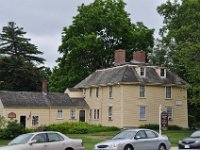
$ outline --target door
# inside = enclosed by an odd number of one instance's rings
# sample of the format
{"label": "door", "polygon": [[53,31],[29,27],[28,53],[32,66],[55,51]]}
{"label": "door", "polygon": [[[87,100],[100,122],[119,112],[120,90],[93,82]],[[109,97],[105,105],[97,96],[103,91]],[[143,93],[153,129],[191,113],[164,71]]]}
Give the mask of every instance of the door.
{"label": "door", "polygon": [[80,110],[79,115],[79,121],[84,122],[85,122],[85,110]]}
{"label": "door", "polygon": [[20,125],[24,127],[26,127],[26,116],[20,116]]}

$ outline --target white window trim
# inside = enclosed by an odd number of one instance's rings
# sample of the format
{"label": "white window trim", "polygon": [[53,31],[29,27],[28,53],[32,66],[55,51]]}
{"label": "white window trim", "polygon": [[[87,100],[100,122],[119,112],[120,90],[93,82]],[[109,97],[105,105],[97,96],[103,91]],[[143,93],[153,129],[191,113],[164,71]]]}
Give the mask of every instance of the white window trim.
{"label": "white window trim", "polygon": [[[139,72],[141,77],[146,77],[146,68],[145,67],[141,67],[140,66]],[[145,74],[141,75],[141,69],[143,68],[144,70],[143,69],[144,73]]]}
{"label": "white window trim", "polygon": [[[113,121],[113,111],[113,106],[108,106],[108,116],[108,121]],[[109,108],[112,108],[111,110],[112,110],[110,115],[109,109],[110,110]]]}
{"label": "white window trim", "polygon": [[[146,106],[142,105],[140,105],[139,108],[139,120],[146,120],[147,108]],[[145,109],[144,118],[141,118],[141,113],[140,115],[141,109],[141,107],[144,107]]]}
{"label": "white window trim", "polygon": [[[139,98],[145,98],[146,94],[145,88],[146,90],[145,85],[139,85]],[[145,87],[144,88],[144,95],[145,96],[141,97],[141,86]]]}
{"label": "white window trim", "polygon": [[[57,119],[63,119],[63,109],[62,108],[57,109]],[[61,110],[61,112],[60,111]],[[60,113],[61,113],[61,114]]]}
{"label": "white window trim", "polygon": [[[71,108],[70,111],[70,120],[75,120],[76,118],[76,112],[75,108]],[[72,112],[73,112],[73,113],[72,114]]]}
{"label": "white window trim", "polygon": [[173,120],[173,107],[171,106],[166,106],[166,110],[168,114],[168,111],[167,111],[169,107],[171,108],[172,112],[171,113],[171,117],[168,116],[168,120],[170,121]]}
{"label": "white window trim", "polygon": [[[159,74],[161,78],[166,78],[166,68],[160,68],[160,74]],[[164,71],[164,76],[161,76],[161,69],[165,70]]]}
{"label": "white window trim", "polygon": [[[165,86],[165,99],[167,100],[171,100],[172,98],[172,86]],[[170,98],[167,97],[167,88],[170,87],[171,89],[171,91]]]}
{"label": "white window trim", "polygon": [[112,86],[108,86],[108,92],[109,98],[113,98],[113,87]]}

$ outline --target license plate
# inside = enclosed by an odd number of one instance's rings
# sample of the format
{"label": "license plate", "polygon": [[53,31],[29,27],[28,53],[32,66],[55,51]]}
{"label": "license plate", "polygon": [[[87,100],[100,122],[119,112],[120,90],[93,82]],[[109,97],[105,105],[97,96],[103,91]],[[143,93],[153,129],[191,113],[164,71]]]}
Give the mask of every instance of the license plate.
{"label": "license plate", "polygon": [[190,148],[190,145],[185,145],[185,148]]}

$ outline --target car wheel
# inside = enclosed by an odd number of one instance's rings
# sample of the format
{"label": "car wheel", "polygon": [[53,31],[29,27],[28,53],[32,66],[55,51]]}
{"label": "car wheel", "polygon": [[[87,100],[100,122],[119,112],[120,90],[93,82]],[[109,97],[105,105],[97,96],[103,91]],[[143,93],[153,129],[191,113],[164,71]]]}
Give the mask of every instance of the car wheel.
{"label": "car wheel", "polygon": [[132,146],[130,145],[126,145],[128,146],[125,146],[124,150],[134,150]]}
{"label": "car wheel", "polygon": [[167,150],[165,145],[163,144],[161,144],[158,149],[159,150]]}

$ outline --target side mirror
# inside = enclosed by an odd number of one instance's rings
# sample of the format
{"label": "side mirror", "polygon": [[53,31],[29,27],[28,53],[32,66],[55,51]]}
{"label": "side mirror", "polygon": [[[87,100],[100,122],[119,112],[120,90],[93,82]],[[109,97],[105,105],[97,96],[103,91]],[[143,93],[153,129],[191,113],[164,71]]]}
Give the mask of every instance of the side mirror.
{"label": "side mirror", "polygon": [[135,137],[136,141],[137,140],[142,138],[138,135],[136,136]]}
{"label": "side mirror", "polygon": [[31,145],[37,142],[36,140],[33,140],[28,143],[30,145]]}

